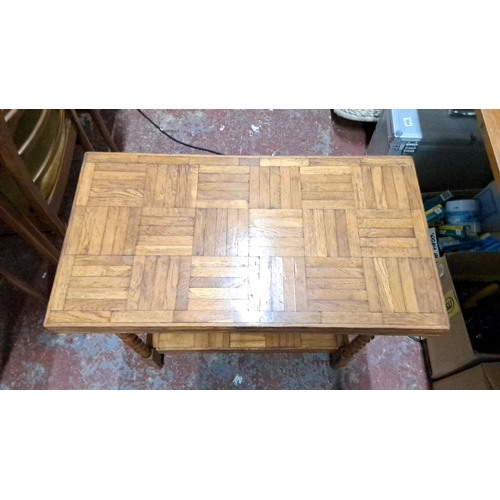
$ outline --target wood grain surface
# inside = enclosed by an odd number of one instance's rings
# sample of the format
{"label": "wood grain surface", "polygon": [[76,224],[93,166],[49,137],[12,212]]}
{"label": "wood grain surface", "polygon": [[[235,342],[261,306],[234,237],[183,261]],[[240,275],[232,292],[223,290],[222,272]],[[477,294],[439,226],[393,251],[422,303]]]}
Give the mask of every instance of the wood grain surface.
{"label": "wood grain surface", "polygon": [[[171,335],[157,340],[174,351],[181,346],[200,349],[248,347],[313,349],[336,343],[336,336],[352,333],[433,335],[448,330],[448,320],[434,260],[427,236],[426,223],[416,175],[411,157],[252,157],[87,153],[82,169],[66,237],[44,325],[53,332],[115,333],[146,332]],[[295,331],[295,338],[286,337]]]}
{"label": "wood grain surface", "polygon": [[500,109],[483,109],[476,111],[478,121],[480,125],[483,135],[486,150],[495,181],[500,184]]}
{"label": "wood grain surface", "polygon": [[247,351],[272,352],[333,352],[343,346],[348,345],[348,339],[346,335],[337,335],[330,333],[299,333],[292,331],[277,333],[273,332],[263,333],[259,330],[253,330],[248,332],[242,331],[233,331],[207,332],[198,332],[162,333],[153,335],[153,347],[162,353],[182,351],[210,352],[225,351],[234,351],[238,352]]}

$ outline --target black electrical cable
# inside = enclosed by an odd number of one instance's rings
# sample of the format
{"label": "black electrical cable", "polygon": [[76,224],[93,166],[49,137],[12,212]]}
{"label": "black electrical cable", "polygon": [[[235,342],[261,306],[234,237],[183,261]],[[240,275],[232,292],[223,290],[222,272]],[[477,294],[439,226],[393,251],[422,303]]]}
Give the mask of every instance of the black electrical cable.
{"label": "black electrical cable", "polygon": [[413,336],[409,336],[409,338],[419,343],[422,343],[421,339],[420,339],[417,337]]}
{"label": "black electrical cable", "polygon": [[139,109],[136,110],[145,118],[156,128],[163,134],[173,141],[180,144],[184,146],[218,155],[224,155],[222,153],[212,150],[205,148],[194,146],[190,144],[181,141],[172,136],[166,132],[150,118],[142,111]]}

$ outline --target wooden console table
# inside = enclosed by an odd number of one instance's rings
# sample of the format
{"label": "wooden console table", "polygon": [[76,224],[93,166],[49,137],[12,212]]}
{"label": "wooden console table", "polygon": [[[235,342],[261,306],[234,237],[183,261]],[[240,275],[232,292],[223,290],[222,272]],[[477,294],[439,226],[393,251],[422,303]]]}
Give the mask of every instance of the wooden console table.
{"label": "wooden console table", "polygon": [[[115,333],[150,363],[161,364],[161,353],[176,351],[245,351],[332,352],[333,367],[342,366],[375,335],[438,335],[449,329],[440,283],[427,234],[427,227],[413,161],[408,157],[253,157],[87,153],[84,163],[44,325],[55,333]],[[136,334],[148,333],[146,344]],[[358,335],[349,344],[348,335]]]}

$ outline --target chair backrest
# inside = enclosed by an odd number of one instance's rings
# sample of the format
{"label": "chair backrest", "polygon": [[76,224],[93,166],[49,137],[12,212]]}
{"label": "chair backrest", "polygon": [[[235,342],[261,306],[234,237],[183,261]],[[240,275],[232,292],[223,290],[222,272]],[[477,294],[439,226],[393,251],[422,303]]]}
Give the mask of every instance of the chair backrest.
{"label": "chair backrest", "polygon": [[[39,188],[35,184],[32,177],[19,153],[13,138],[12,133],[7,124],[5,118],[0,118],[0,166],[7,171],[20,192],[40,218],[54,233],[60,236],[64,236],[65,232],[65,226],[60,220],[47,202]],[[7,198],[9,197],[4,193]]]}

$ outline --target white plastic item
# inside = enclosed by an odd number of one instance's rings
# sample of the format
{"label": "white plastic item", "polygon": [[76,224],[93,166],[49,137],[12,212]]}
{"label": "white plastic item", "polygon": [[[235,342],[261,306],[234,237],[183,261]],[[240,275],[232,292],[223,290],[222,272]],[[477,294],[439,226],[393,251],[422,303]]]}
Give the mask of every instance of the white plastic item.
{"label": "white plastic item", "polygon": [[447,201],[445,207],[446,211],[455,213],[458,212],[473,212],[477,215],[479,212],[479,205],[478,200],[474,199],[464,199],[462,200],[457,200]]}
{"label": "white plastic item", "polygon": [[[480,233],[481,231],[481,226],[480,222],[470,221],[469,220],[466,224],[470,226],[470,231],[473,233]],[[484,231],[484,228],[483,229]]]}
{"label": "white plastic item", "polygon": [[480,209],[479,218],[483,231],[500,231],[500,189],[498,185],[495,181],[493,181],[475,197],[480,203]]}
{"label": "white plastic item", "polygon": [[467,199],[463,200],[454,200],[446,202],[445,206],[446,214],[446,222],[449,224],[465,224],[475,222],[479,222],[478,215],[479,217],[479,210],[480,204],[478,200],[474,199]]}

